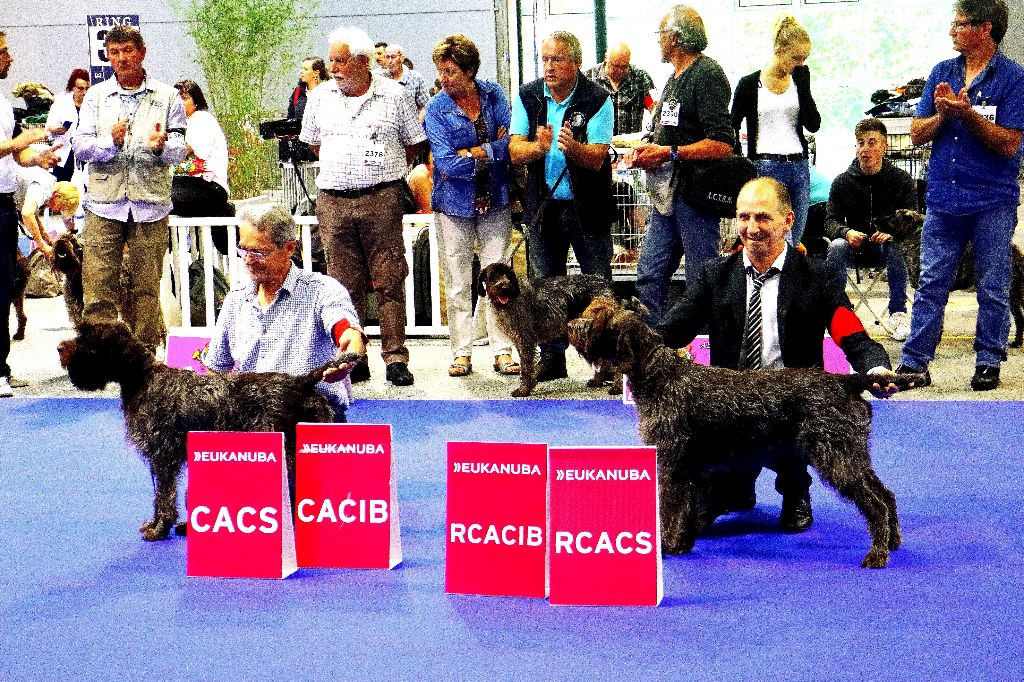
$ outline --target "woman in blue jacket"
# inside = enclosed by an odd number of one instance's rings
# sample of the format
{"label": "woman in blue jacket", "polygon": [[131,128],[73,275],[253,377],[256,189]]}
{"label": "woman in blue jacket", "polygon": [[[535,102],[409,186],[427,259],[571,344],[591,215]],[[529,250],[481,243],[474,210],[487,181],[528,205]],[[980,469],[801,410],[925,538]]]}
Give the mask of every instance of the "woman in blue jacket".
{"label": "woman in blue jacket", "polygon": [[[448,320],[453,358],[448,375],[455,377],[467,376],[472,370],[471,356],[474,333],[472,302],[473,283],[472,268],[474,253],[478,249],[481,267],[500,261],[506,256],[511,235],[511,217],[508,192],[510,104],[498,84],[476,78],[480,63],[479,51],[471,40],[461,35],[453,35],[440,40],[432,54],[442,88],[426,105],[425,126],[434,159],[433,187],[431,195],[446,291]],[[494,354],[494,371],[503,374],[519,374],[519,366],[511,355],[511,341],[496,328],[488,302],[483,298],[480,303],[487,312],[490,348]]]}

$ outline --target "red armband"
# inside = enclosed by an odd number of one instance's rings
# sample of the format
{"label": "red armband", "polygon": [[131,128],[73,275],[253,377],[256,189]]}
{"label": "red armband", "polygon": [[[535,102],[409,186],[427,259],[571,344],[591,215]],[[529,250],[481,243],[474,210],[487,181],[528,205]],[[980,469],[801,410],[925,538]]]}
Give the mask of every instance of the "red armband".
{"label": "red armband", "polygon": [[649,109],[656,103],[648,92],[645,98],[643,104],[645,109]]}
{"label": "red armband", "polygon": [[342,319],[336,323],[332,329],[332,333],[334,340],[336,346],[340,345],[340,338],[345,331],[351,327],[350,322],[346,319]]}
{"label": "red armband", "polygon": [[846,337],[854,333],[865,331],[861,322],[854,312],[847,308],[843,307],[838,307],[835,311],[829,327],[830,334],[833,340],[836,344],[841,346],[842,340]]}

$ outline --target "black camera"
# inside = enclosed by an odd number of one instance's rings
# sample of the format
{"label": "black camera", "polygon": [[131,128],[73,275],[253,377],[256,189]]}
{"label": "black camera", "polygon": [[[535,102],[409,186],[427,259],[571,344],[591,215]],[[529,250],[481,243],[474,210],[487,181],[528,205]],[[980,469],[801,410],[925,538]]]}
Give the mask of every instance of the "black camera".
{"label": "black camera", "polygon": [[280,119],[282,120],[266,121],[259,123],[259,132],[262,139],[266,140],[298,137],[301,131],[301,122],[297,119]]}

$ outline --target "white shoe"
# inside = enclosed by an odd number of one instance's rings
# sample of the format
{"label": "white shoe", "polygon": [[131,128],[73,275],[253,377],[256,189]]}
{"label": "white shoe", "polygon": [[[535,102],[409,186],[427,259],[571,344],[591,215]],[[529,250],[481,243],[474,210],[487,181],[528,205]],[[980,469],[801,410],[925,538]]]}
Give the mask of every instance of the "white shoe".
{"label": "white shoe", "polygon": [[910,332],[910,319],[906,312],[897,312],[889,315],[887,322],[887,329],[892,339],[901,342],[906,340]]}
{"label": "white shoe", "polygon": [[6,376],[0,378],[0,398],[9,397],[14,397],[14,392]]}

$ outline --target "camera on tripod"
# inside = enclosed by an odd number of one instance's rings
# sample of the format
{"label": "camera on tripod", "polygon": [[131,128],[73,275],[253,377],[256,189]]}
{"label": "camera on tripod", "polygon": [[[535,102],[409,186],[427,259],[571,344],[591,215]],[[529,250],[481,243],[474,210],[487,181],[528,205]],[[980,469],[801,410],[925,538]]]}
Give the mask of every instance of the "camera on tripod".
{"label": "camera on tripod", "polygon": [[259,127],[259,131],[261,138],[265,140],[277,139],[297,138],[301,131],[301,121],[294,118],[260,122]]}

